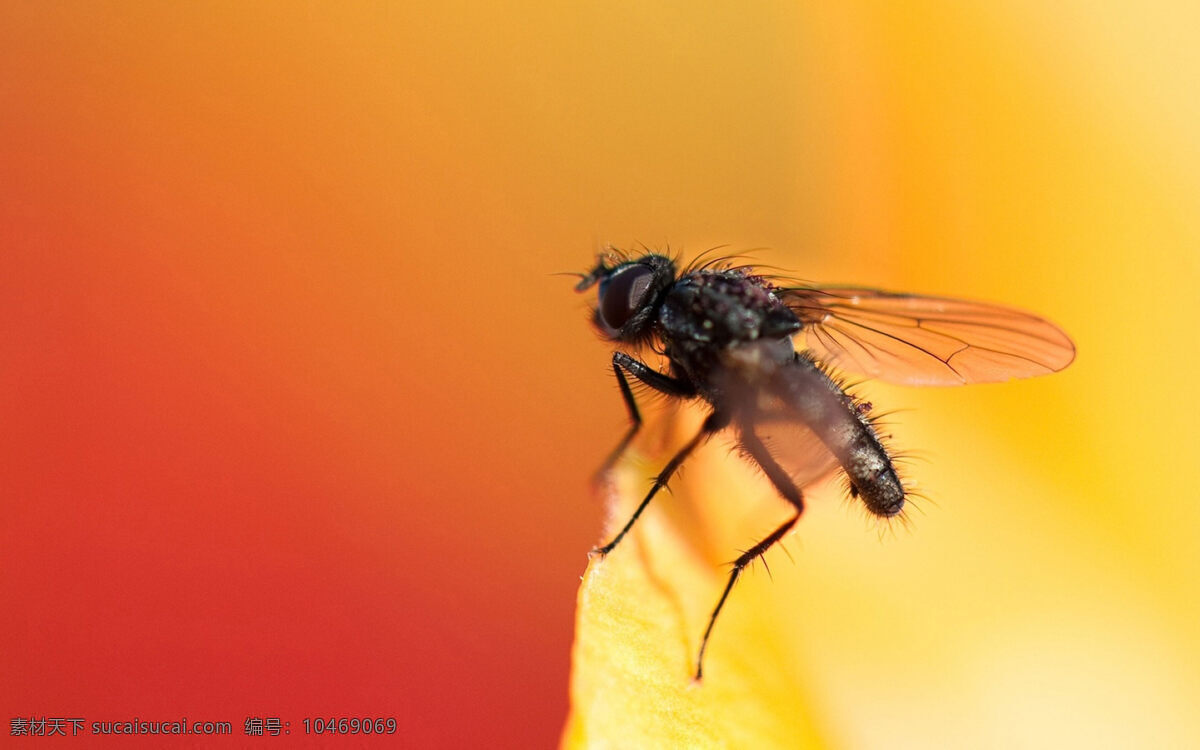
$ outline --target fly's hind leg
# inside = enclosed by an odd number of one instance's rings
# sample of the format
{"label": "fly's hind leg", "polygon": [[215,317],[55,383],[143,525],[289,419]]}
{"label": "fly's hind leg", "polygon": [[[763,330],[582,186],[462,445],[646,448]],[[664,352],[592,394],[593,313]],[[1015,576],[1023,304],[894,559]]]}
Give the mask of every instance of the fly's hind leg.
{"label": "fly's hind leg", "polygon": [[667,483],[680,466],[695,449],[712,434],[722,429],[728,424],[728,420],[722,413],[714,411],[706,419],[700,431],[678,452],[672,458],[657,476],[651,489],[638,506],[629,520],[609,543],[592,550],[592,554],[606,555],[613,550],[629,531],[652,499]]}
{"label": "fly's hind leg", "polygon": [[715,623],[730,593],[742,572],[753,560],[764,555],[766,551],[782,539],[795,525],[804,509],[802,493],[788,475],[769,453],[765,446],[750,428],[746,427],[742,432],[740,444],[746,452],[762,469],[780,494],[795,507],[794,515],[761,541],[746,551],[734,561],[728,582],[710,617],[701,641],[697,662],[695,677],[697,681],[702,679],[704,654]]}
{"label": "fly's hind leg", "polygon": [[685,398],[695,395],[695,389],[687,381],[660,373],[625,352],[613,352],[612,366],[625,404],[629,413],[631,423],[629,429],[596,472],[593,479],[597,481],[610,471],[628,447],[642,426],[642,419],[631,388],[625,374],[627,372],[652,389],[670,396]]}

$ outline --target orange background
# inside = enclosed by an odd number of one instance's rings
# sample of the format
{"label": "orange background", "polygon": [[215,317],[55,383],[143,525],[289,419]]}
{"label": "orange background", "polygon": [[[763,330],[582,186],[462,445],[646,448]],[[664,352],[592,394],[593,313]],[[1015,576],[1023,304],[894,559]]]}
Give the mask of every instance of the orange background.
{"label": "orange background", "polygon": [[0,581],[0,714],[231,721],[238,738],[245,716],[281,716],[297,736],[303,716],[394,716],[412,746],[547,746],[557,740],[565,713],[574,590],[602,518],[585,481],[625,424],[605,349],[587,329],[585,304],[555,272],[585,269],[600,243],[670,245],[689,254],[726,242],[811,278],[1006,301],[1054,318],[1077,340],[1079,361],[1055,378],[958,390],[868,389],[880,408],[904,407],[896,440],[930,456],[913,474],[935,501],[912,532],[882,543],[832,496],[814,499],[795,568],[772,586],[829,737],[848,746],[1177,746],[1198,741],[1200,578],[1194,444],[1200,268],[1200,14],[1190,2],[1098,11],[1089,3],[806,5],[359,3],[6,3],[0,15]]}

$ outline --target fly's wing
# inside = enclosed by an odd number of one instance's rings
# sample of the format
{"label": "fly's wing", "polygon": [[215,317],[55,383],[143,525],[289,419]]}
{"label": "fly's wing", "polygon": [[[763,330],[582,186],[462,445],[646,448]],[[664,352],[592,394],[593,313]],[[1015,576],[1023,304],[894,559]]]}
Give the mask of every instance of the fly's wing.
{"label": "fly's wing", "polygon": [[[720,403],[732,416],[736,428],[741,435],[752,433],[798,487],[804,487],[828,475],[840,464],[817,434],[802,418],[800,411],[788,401],[785,392],[767,383],[784,382],[789,374],[789,368],[795,368],[790,340],[778,340],[760,340],[725,350],[722,354],[723,361],[713,374],[713,383],[721,394]],[[812,395],[837,400],[837,394],[817,391]],[[785,368],[772,374],[756,369],[760,367]],[[743,456],[755,464],[756,459],[743,448]]]}
{"label": "fly's wing", "polygon": [[802,488],[827,476],[840,466],[836,458],[813,431],[801,421],[793,410],[786,409],[781,403],[761,411],[753,421],[739,425],[739,430],[751,429],[764,445],[768,452],[792,479],[796,486]]}
{"label": "fly's wing", "polygon": [[1074,344],[1055,324],[1023,311],[994,304],[930,296],[902,294],[868,288],[846,287],[808,288],[777,288],[776,293],[804,324],[797,336],[799,344],[820,360],[846,371],[902,385],[950,385],[995,382],[1057,372],[1071,363],[1075,354]]}

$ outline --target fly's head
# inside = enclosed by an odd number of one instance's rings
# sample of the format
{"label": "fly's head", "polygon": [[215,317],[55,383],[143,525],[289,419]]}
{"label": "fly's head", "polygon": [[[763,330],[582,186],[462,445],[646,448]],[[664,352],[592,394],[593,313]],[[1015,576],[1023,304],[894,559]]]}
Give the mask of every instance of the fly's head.
{"label": "fly's head", "polygon": [[648,254],[634,259],[619,259],[610,266],[611,256],[601,255],[596,265],[576,286],[576,291],[584,291],[598,284],[598,302],[593,314],[593,323],[608,339],[628,343],[637,343],[650,335],[665,293],[676,279],[675,263],[664,255]]}

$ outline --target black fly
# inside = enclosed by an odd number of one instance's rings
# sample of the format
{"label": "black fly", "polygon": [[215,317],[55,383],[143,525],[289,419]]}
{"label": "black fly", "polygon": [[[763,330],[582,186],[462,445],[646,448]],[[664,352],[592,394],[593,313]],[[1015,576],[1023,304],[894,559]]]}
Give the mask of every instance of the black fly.
{"label": "black fly", "polygon": [[637,433],[642,422],[626,373],[656,391],[678,399],[702,399],[712,408],[699,433],[669,460],[625,526],[595,553],[605,556],[621,542],[651,500],[697,446],[714,433],[732,426],[741,453],[759,467],[792,509],[790,518],[735,560],[729,580],[710,617],[699,647],[695,677],[701,679],[704,652],[716,620],[742,570],[786,535],[805,508],[801,488],[840,466],[845,473],[851,493],[878,517],[895,517],[905,506],[906,490],[873,424],[869,405],[856,400],[831,373],[831,368],[906,385],[951,385],[1001,381],[1063,370],[1074,359],[1074,344],[1057,326],[1032,314],[994,304],[888,292],[869,288],[796,286],[720,259],[678,270],[674,259],[650,252],[634,257],[619,253],[605,253],[575,287],[578,292],[600,285],[592,321],[607,339],[635,350],[649,348],[667,358],[670,371],[662,373],[622,350],[613,353],[612,367],[631,418],[631,427],[601,468],[611,469]]}

